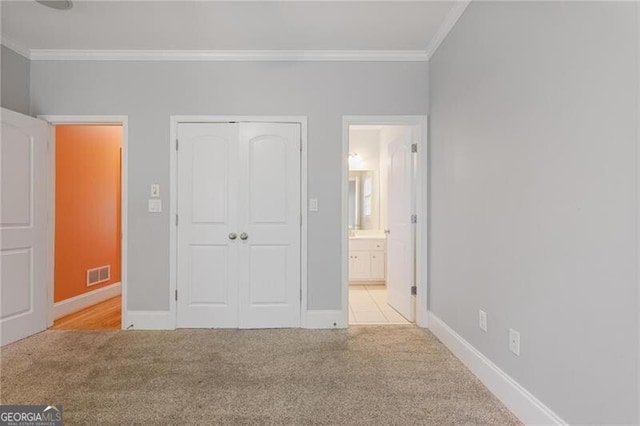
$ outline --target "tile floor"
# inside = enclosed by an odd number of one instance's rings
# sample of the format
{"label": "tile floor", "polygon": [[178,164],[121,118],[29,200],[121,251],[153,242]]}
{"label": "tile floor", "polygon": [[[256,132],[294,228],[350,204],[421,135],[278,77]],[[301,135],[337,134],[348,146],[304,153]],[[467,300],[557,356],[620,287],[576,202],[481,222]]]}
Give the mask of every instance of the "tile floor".
{"label": "tile floor", "polygon": [[385,285],[349,285],[349,324],[355,325],[370,324],[410,324],[407,320],[390,306],[387,303],[387,290]]}

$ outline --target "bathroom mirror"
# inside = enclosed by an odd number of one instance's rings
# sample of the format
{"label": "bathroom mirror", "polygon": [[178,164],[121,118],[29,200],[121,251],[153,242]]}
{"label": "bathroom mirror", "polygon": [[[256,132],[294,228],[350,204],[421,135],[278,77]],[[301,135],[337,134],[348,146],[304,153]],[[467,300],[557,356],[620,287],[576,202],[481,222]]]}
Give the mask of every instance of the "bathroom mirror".
{"label": "bathroom mirror", "polygon": [[378,230],[380,218],[379,180],[377,171],[367,170],[349,171],[349,191],[348,195],[349,215],[349,229],[358,230]]}

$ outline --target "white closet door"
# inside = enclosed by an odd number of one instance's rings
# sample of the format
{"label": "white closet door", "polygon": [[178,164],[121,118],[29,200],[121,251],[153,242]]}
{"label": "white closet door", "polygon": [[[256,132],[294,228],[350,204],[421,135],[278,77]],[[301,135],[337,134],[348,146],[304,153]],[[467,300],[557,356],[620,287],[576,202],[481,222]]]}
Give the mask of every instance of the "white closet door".
{"label": "white closet door", "polygon": [[388,210],[389,232],[387,244],[387,278],[388,304],[412,322],[414,318],[413,298],[411,294],[411,288],[414,284],[414,232],[411,217],[413,210],[413,193],[411,138],[411,132],[406,132],[403,136],[389,144],[388,151],[389,158],[388,181]]}
{"label": "white closet door", "polygon": [[47,326],[47,285],[51,276],[49,257],[48,211],[50,207],[49,160],[47,145],[50,135],[50,128],[46,122],[3,109],[0,142],[0,272],[0,344],[4,345],[44,330]]}
{"label": "white closet door", "polygon": [[177,280],[178,297],[177,308],[177,327],[238,328],[238,274],[241,264],[238,256],[239,238],[233,239],[233,233],[238,233],[240,211],[238,201],[238,147],[239,125],[230,123],[181,123],[178,127],[179,150],[177,154],[178,162],[178,177]]}
{"label": "white closet door", "polygon": [[239,327],[246,328],[300,327],[300,235],[301,231],[300,218],[300,125],[275,123],[242,123],[240,129],[240,198],[241,238],[247,237],[240,241],[242,265],[240,272],[240,291],[239,298],[240,318]]}

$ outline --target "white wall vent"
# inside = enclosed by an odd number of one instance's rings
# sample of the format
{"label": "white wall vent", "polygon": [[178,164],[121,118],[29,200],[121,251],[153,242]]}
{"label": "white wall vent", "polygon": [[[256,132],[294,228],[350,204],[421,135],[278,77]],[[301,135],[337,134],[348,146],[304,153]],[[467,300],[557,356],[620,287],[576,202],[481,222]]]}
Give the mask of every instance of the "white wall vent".
{"label": "white wall vent", "polygon": [[106,265],[108,266],[104,266],[87,270],[86,279],[86,285],[89,286],[95,285],[100,283],[105,282],[110,280],[110,265]]}

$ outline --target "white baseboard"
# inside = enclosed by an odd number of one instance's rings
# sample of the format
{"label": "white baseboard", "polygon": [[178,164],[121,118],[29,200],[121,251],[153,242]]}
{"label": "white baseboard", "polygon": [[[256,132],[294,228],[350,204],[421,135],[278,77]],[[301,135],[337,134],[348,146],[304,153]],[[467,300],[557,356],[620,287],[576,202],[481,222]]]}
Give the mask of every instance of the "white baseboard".
{"label": "white baseboard", "polygon": [[429,327],[432,333],[437,336],[444,345],[471,370],[494,395],[526,425],[564,425],[568,424],[523,387],[448,326],[433,313],[429,311]]}
{"label": "white baseboard", "polygon": [[307,310],[306,323],[302,328],[313,329],[323,329],[346,328],[348,326],[345,322],[344,315],[341,310]]}
{"label": "white baseboard", "polygon": [[[175,320],[169,311],[127,311],[124,329],[149,330],[172,330],[176,329]],[[344,320],[342,311],[338,310],[313,310],[307,311],[306,324],[301,328],[314,329],[322,329],[345,328],[348,327]]]}
{"label": "white baseboard", "polygon": [[117,296],[121,294],[121,283],[119,282],[68,299],[58,302],[53,305],[53,316],[54,320],[65,316],[101,302]]}
{"label": "white baseboard", "polygon": [[125,322],[123,329],[132,330],[175,330],[175,319],[173,315],[171,315],[170,311],[126,311]]}

